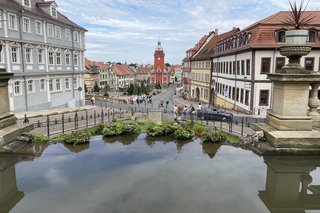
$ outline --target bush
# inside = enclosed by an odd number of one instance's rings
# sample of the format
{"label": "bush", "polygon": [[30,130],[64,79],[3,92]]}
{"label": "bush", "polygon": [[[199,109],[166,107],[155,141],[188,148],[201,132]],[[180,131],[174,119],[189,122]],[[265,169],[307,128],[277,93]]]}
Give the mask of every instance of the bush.
{"label": "bush", "polygon": [[220,143],[226,141],[226,137],[224,133],[220,131],[218,131],[215,127],[213,130],[208,132],[204,134],[202,138],[204,142]]}
{"label": "bush", "polygon": [[64,138],[63,137],[65,143],[75,145],[89,143],[90,141],[90,133],[87,131],[75,131],[70,134],[66,134]]}
{"label": "bush", "polygon": [[41,134],[35,134],[37,135],[33,135],[32,138],[32,142],[45,143],[49,142],[49,137],[46,136]]}
{"label": "bush", "polygon": [[107,137],[114,136],[132,134],[136,134],[140,133],[140,129],[141,130],[139,126],[136,122],[132,121],[125,122],[119,121],[115,121],[117,122],[108,123],[104,124],[104,127],[102,131],[102,134]]}
{"label": "bush", "polygon": [[203,125],[196,124],[193,128],[193,130],[196,136],[197,135],[199,137],[201,137],[204,133],[206,129]]}
{"label": "bush", "polygon": [[192,139],[194,136],[193,132],[191,132],[187,130],[182,127],[179,127],[174,133],[175,140],[176,139],[181,140],[185,140]]}
{"label": "bush", "polygon": [[147,135],[152,137],[156,137],[165,135],[165,129],[163,125],[159,125],[154,123],[149,123],[147,126]]}

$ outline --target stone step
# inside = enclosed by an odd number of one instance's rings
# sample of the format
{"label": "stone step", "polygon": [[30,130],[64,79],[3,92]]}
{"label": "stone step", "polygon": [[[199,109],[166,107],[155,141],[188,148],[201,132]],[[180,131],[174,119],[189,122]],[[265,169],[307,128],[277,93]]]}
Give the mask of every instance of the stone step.
{"label": "stone step", "polygon": [[30,132],[34,127],[34,125],[28,125],[16,124],[0,129],[0,148],[8,144],[14,140],[25,132]]}
{"label": "stone step", "polygon": [[2,150],[6,150],[7,152],[5,153],[14,153],[19,152],[17,151],[23,148],[27,145],[27,143],[22,141],[14,140],[2,147]]}

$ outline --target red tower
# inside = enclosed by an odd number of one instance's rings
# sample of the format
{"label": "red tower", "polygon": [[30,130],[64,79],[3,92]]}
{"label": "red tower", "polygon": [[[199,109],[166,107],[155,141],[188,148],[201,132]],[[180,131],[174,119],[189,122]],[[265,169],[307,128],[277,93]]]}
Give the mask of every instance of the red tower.
{"label": "red tower", "polygon": [[160,41],[158,41],[158,45],[156,48],[154,55],[154,68],[152,73],[151,74],[151,83],[159,83],[162,85],[167,85],[169,82],[169,74],[165,67],[165,59],[164,61],[165,55]]}

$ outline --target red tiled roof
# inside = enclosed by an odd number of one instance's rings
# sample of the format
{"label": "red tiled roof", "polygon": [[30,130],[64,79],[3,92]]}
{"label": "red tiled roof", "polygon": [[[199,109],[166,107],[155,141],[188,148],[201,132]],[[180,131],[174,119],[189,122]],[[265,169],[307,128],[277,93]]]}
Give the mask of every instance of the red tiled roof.
{"label": "red tiled roof", "polygon": [[[233,29],[227,32],[217,35],[213,35],[207,39],[206,43],[203,44],[203,45],[198,51],[191,59],[192,60],[203,60],[210,59],[211,55],[214,54],[217,43],[234,34],[239,31],[239,28],[233,28]],[[211,40],[208,40],[209,39]]]}
{"label": "red tiled roof", "polygon": [[[242,30],[224,39],[225,41],[230,39],[234,36],[240,35],[244,33],[249,33],[251,37],[248,42],[244,45],[221,52],[217,52],[213,55],[217,56],[247,49],[252,48],[276,48],[280,47],[284,45],[284,43],[277,43],[275,34],[278,29],[286,29],[290,30],[292,27],[285,26],[283,23],[288,15],[289,17],[289,11],[281,11],[274,14],[245,28]],[[312,22],[305,29],[311,29],[320,30],[320,11],[306,11],[305,15],[312,15],[314,18]],[[320,37],[316,36],[315,42],[309,44],[313,47],[317,47],[320,48],[320,43],[319,38]]]}
{"label": "red tiled roof", "polygon": [[131,70],[127,65],[120,64],[116,64],[114,67],[114,71],[116,75],[127,76],[125,75],[131,76],[135,75],[134,74]]}
{"label": "red tiled roof", "polygon": [[138,66],[137,69],[136,73],[139,74],[149,74],[152,69],[152,67],[150,66]]}

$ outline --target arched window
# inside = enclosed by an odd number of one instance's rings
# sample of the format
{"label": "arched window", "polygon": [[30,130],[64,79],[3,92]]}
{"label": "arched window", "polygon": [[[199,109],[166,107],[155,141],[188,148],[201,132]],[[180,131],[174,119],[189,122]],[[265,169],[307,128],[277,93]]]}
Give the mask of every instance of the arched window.
{"label": "arched window", "polygon": [[285,31],[283,30],[279,31],[277,33],[277,42],[285,42]]}
{"label": "arched window", "polygon": [[315,42],[316,34],[316,32],[312,30],[310,30],[309,33],[308,37],[307,42]]}

